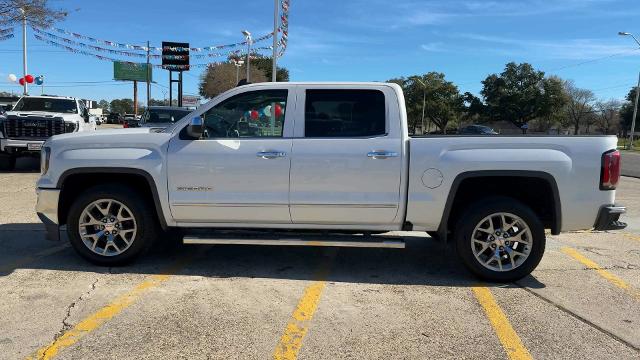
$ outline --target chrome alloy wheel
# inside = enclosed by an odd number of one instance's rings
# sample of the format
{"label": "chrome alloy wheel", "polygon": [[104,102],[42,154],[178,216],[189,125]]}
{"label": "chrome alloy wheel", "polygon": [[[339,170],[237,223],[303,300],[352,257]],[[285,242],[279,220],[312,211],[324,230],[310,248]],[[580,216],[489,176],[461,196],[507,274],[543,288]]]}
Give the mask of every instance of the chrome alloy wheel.
{"label": "chrome alloy wheel", "polygon": [[79,234],[85,246],[93,252],[102,256],[115,256],[123,253],[131,246],[136,235],[137,229],[136,221],[130,209],[122,203],[116,200],[110,199],[101,199],[88,204],[84,209],[79,220]]}
{"label": "chrome alloy wheel", "polygon": [[478,262],[490,270],[500,272],[513,270],[523,264],[529,256],[532,247],[533,237],[530,229],[523,219],[513,214],[509,213],[499,212],[490,215],[481,220],[475,227],[472,234],[472,240],[471,245],[473,253]]}

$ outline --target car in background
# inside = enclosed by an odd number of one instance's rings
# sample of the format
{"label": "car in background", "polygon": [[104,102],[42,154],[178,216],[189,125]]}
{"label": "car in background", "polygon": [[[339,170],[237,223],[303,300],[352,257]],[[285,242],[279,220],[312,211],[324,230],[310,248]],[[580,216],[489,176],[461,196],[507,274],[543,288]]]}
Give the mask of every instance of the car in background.
{"label": "car in background", "polygon": [[139,125],[141,127],[163,129],[172,125],[190,113],[192,110],[184,107],[162,106],[149,106],[142,116]]}
{"label": "car in background", "polygon": [[498,133],[493,129],[489,127],[480,125],[470,125],[459,129],[461,130],[457,133],[460,135],[498,135]]}
{"label": "car in background", "polygon": [[121,122],[121,118],[122,118],[121,114],[117,113],[110,113],[106,118],[105,124],[120,124]]}
{"label": "car in background", "polygon": [[121,122],[124,128],[140,127],[139,126],[139,120],[138,120],[136,115],[132,114],[125,114]]}

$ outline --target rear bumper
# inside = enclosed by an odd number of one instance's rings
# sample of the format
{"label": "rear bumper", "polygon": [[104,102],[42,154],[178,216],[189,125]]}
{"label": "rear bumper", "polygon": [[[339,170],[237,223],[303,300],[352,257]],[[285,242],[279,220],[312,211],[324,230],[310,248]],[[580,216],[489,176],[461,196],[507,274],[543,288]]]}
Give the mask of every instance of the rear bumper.
{"label": "rear bumper", "polygon": [[36,190],[37,196],[36,213],[45,226],[47,233],[47,239],[56,241],[60,239],[59,228],[58,209],[60,190],[58,189],[46,189],[40,188]]}
{"label": "rear bumper", "polygon": [[626,207],[613,205],[608,205],[600,208],[597,219],[594,226],[595,230],[603,231],[606,230],[620,230],[626,228],[627,224],[623,222],[619,221],[619,217],[626,212]]}

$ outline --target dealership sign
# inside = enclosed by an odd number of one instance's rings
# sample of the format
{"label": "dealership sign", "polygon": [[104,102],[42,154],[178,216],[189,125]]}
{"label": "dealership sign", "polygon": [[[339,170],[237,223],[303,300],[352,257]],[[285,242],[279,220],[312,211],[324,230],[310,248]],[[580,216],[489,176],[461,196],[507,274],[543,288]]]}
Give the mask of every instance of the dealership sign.
{"label": "dealership sign", "polygon": [[152,68],[146,63],[138,63],[118,61],[114,61],[114,80],[135,81],[147,82],[147,73],[149,78],[148,81],[152,82]]}

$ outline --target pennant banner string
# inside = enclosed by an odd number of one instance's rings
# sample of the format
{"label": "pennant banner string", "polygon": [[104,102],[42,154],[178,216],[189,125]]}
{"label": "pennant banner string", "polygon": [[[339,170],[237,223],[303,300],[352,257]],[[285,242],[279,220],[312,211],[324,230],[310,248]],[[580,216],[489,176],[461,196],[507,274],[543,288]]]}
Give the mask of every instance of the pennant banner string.
{"label": "pennant banner string", "polygon": [[[80,54],[93,57],[99,59],[99,60],[115,62],[116,61],[122,61],[117,59],[92,53],[84,50],[74,48],[64,44],[59,43],[55,41],[47,39],[37,34],[34,34],[34,37],[38,40],[73,53]],[[202,68],[223,63],[225,62],[223,61],[219,62],[214,62],[198,64],[191,64],[188,68]],[[163,66],[159,64],[149,64],[156,68],[163,68]],[[263,50],[270,49],[270,47],[264,47],[260,48],[256,48],[255,50]],[[124,61],[122,62],[134,64],[136,62],[128,61]],[[238,56],[246,56],[246,54],[238,54]],[[256,54],[254,53],[252,58],[256,58]]]}
{"label": "pennant banner string", "polygon": [[0,29],[0,36],[5,36],[3,35],[9,34],[14,32],[14,28],[9,28],[5,29]]}
{"label": "pennant banner string", "polygon": [[10,34],[0,36],[0,41],[2,41],[10,39],[14,37],[14,34],[12,33],[8,33]]}
{"label": "pennant banner string", "polygon": [[[107,40],[103,40],[58,28],[51,28],[56,32],[78,39],[86,40],[95,43],[115,47],[141,51],[147,51],[147,47],[143,46],[117,42]],[[188,49],[189,50],[195,52],[211,51],[247,45],[247,41],[243,41],[238,43],[201,47],[193,47]],[[269,33],[252,40],[254,43],[266,40],[272,37],[274,33]],[[149,51],[159,52],[163,51],[162,47],[150,47]],[[188,48],[182,48],[172,47],[171,50],[178,51],[186,51]]]}

